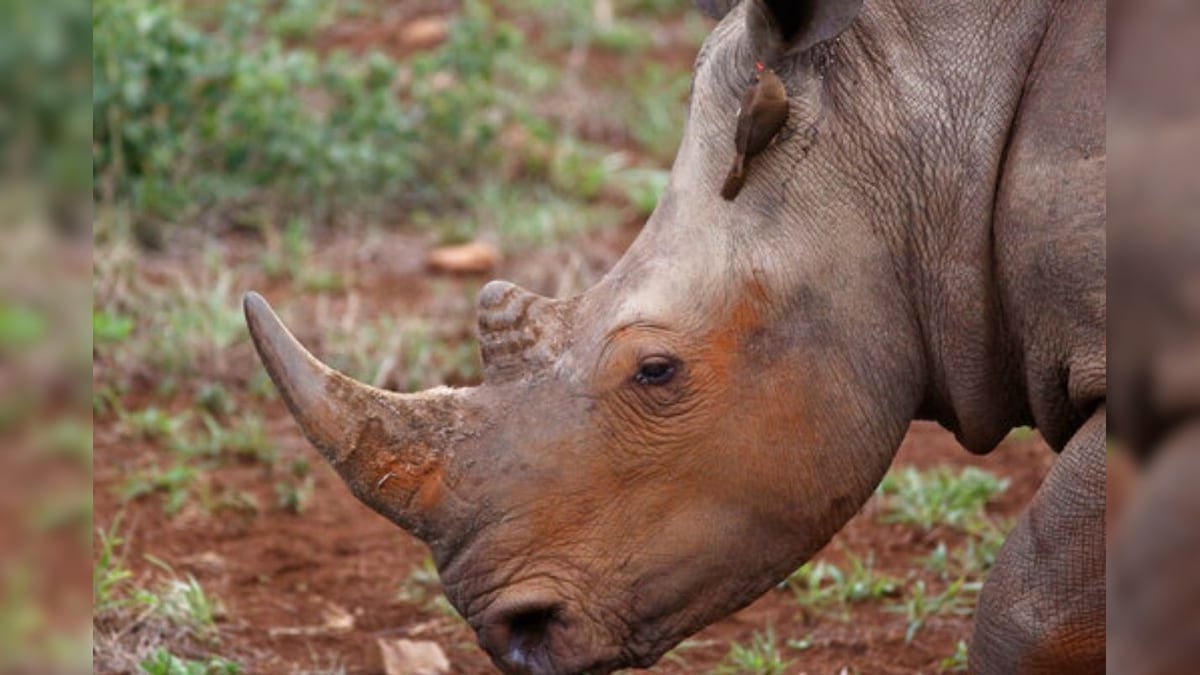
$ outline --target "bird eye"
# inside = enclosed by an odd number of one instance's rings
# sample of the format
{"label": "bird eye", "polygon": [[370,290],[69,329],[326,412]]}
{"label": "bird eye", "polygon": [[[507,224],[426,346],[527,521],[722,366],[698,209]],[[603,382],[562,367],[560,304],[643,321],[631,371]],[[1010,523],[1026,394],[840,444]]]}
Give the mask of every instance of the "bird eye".
{"label": "bird eye", "polygon": [[673,377],[676,371],[676,363],[671,359],[665,357],[658,356],[648,358],[642,361],[634,378],[637,383],[644,385],[662,385],[668,383]]}

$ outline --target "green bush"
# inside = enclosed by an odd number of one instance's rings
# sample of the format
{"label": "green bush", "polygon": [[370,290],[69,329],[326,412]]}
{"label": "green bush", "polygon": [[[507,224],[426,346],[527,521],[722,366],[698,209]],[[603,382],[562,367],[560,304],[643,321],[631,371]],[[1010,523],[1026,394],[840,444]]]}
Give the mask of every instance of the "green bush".
{"label": "green bush", "polygon": [[334,216],[377,209],[397,201],[417,201],[450,189],[498,161],[495,137],[504,125],[524,114],[519,96],[505,97],[493,82],[499,73],[521,73],[514,65],[520,42],[517,30],[493,19],[484,5],[469,1],[443,46],[416,58],[404,68],[382,53],[356,58],[284,45],[297,29],[265,18],[261,0],[234,0],[226,5],[211,27],[178,3],[143,0],[95,0],[93,23],[93,189],[96,200],[125,208],[139,222],[163,223],[218,207],[268,208],[272,219],[299,212],[319,222],[330,222]]}

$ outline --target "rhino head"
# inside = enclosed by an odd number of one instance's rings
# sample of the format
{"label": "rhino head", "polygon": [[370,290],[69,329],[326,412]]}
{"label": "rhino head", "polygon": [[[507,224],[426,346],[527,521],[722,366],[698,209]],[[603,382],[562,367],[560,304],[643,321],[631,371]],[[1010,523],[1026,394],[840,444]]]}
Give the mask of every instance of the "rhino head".
{"label": "rhino head", "polygon": [[[863,504],[884,473],[921,399],[923,356],[888,249],[859,193],[873,189],[846,155],[855,145],[823,99],[818,43],[836,35],[854,19],[859,1],[769,3],[753,0],[729,10],[699,55],[684,138],[664,196],[631,249],[598,285],[570,300],[544,298],[505,282],[490,282],[479,296],[478,331],[485,373],[479,387],[397,394],[358,383],[319,363],[288,333],[261,297],[249,293],[244,307],[255,345],[298,424],[361,501],[429,543],[449,599],[475,630],[496,665],[506,672],[567,673],[649,665],[687,635],[753,601],[817,551]],[[778,55],[792,97],[787,136],[759,156],[737,201],[727,203],[718,193],[730,159],[738,101],[763,53]]]}

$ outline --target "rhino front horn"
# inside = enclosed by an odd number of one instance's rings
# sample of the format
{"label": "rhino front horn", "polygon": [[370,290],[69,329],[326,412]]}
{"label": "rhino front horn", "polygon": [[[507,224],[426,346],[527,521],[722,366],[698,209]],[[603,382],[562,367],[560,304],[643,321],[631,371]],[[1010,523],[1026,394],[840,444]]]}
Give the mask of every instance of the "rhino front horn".
{"label": "rhino front horn", "polygon": [[456,390],[443,387],[415,394],[400,394],[368,386],[327,367],[306,350],[284,326],[264,298],[253,292],[244,295],[243,307],[251,336],[266,370],[307,438],[336,470],[359,500],[427,542],[437,537],[435,522],[448,491],[444,489],[452,477],[449,464],[450,448],[471,433],[467,430],[469,390]]}

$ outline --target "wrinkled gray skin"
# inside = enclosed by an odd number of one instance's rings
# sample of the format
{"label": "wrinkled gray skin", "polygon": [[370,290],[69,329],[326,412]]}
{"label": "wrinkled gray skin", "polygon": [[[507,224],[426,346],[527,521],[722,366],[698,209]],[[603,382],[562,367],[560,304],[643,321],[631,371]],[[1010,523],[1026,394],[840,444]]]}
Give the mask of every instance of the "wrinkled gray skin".
{"label": "wrinkled gray skin", "polygon": [[[886,470],[911,419],[937,419],[974,452],[988,452],[1013,426],[1033,423],[1062,455],[1004,550],[982,596],[971,665],[977,673],[1097,672],[1104,667],[1103,553],[1105,384],[1104,209],[1104,9],[1102,3],[992,0],[919,2],[826,0],[788,5],[812,10],[812,20],[793,22],[758,0],[700,3],[723,17],[697,58],[687,123],[666,193],[636,242],[603,282],[573,300],[548,300],[496,281],[480,293],[480,333],[485,383],[478,388],[399,395],[369,389],[325,370],[293,341],[258,296],[247,297],[247,317],[264,362],[304,430],[361,499],[430,543],[450,600],[478,632],[481,643],[505,672],[566,673],[650,664],[685,636],[749,603],[817,551],[864,503]],[[757,157],[735,202],[717,194],[731,157],[737,105],[758,60],[769,59],[788,85],[792,105],[783,139]]]}

